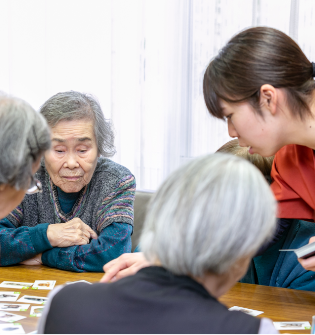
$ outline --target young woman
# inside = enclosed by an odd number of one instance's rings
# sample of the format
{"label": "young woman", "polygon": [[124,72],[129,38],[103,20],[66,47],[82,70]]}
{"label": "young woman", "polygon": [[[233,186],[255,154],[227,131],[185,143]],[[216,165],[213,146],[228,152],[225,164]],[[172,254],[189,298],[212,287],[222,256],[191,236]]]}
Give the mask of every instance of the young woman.
{"label": "young woman", "polygon": [[[241,146],[247,146],[250,154],[257,153],[266,157],[276,154],[271,175],[273,179],[272,188],[278,202],[278,217],[282,219],[278,226],[278,233],[287,231],[291,219],[298,219],[314,221],[315,205],[315,161],[314,157],[315,139],[315,64],[310,62],[296,43],[287,35],[275,29],[264,27],[256,27],[244,31],[232,38],[217,56],[210,63],[204,75],[204,96],[209,112],[215,117],[227,120],[230,137],[237,137]],[[123,255],[104,266],[105,275],[102,281],[106,282],[136,273],[141,268],[149,265],[141,253]],[[315,271],[315,256],[305,260],[299,259],[305,269]],[[310,241],[315,242],[315,236]],[[274,241],[280,238],[279,234]]]}
{"label": "young woman", "polygon": [[[315,64],[310,62],[299,47],[290,37],[275,29],[264,27],[256,27],[244,31],[233,37],[215,58],[210,63],[204,75],[204,97],[209,112],[215,117],[227,120],[230,137],[237,137],[240,145],[248,147],[250,154],[257,153],[266,157],[276,154],[271,174],[273,181],[271,187],[278,201],[278,217],[285,219],[298,219],[314,221],[315,215],[315,160],[314,156],[315,140]],[[305,269],[315,271],[315,257],[300,261]],[[315,240],[311,237],[310,242]]]}

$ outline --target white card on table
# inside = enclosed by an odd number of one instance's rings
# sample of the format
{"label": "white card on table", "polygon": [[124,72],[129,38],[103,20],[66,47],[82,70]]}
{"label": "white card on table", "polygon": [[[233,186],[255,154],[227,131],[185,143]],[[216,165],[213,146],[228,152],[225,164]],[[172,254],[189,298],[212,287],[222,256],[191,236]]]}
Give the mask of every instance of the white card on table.
{"label": "white card on table", "polygon": [[66,285],[78,283],[82,283],[93,284],[85,280],[78,280],[80,281],[67,282]]}
{"label": "white card on table", "polygon": [[26,318],[25,316],[18,315],[6,312],[0,311],[0,320],[6,322],[15,322],[20,320]]}
{"label": "white card on table", "polygon": [[0,301],[16,301],[18,297],[20,294],[20,292],[6,291],[0,291]]}
{"label": "white card on table", "polygon": [[54,288],[56,281],[46,280],[36,280],[32,288],[32,289],[47,290],[52,290]]}
{"label": "white card on table", "polygon": [[22,303],[23,301],[23,303],[40,304],[45,304],[47,302],[48,298],[45,297],[33,296],[26,295],[22,297],[16,302]]}
{"label": "white card on table", "polygon": [[289,321],[287,322],[273,322],[274,325],[277,330],[300,330],[311,329],[311,326],[309,322],[303,321]]}
{"label": "white card on table", "polygon": [[261,311],[259,311],[255,310],[242,307],[236,306],[234,306],[228,309],[231,311],[240,311],[246,314],[253,316],[257,316],[265,312]]}
{"label": "white card on table", "polygon": [[3,334],[13,334],[11,333],[25,334],[25,332],[23,328],[19,323],[15,324],[14,323],[12,324],[0,324],[0,333]]}
{"label": "white card on table", "polygon": [[8,281],[3,281],[0,285],[0,287],[13,288],[23,289],[27,289],[33,285],[33,283],[18,282]]}
{"label": "white card on table", "polygon": [[0,310],[9,311],[25,311],[29,308],[30,304],[26,304],[8,303],[0,303]]}
{"label": "white card on table", "polygon": [[44,307],[36,306],[32,306],[31,309],[30,316],[33,317],[40,317],[42,314]]}

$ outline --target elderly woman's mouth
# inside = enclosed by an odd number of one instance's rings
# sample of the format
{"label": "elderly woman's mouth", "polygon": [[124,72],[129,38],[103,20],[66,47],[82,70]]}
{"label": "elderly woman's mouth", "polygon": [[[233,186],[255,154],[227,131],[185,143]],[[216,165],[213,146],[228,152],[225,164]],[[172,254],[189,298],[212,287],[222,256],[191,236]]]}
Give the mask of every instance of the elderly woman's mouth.
{"label": "elderly woman's mouth", "polygon": [[80,179],[81,178],[83,177],[81,176],[62,176],[62,178],[67,180],[70,181],[76,181]]}

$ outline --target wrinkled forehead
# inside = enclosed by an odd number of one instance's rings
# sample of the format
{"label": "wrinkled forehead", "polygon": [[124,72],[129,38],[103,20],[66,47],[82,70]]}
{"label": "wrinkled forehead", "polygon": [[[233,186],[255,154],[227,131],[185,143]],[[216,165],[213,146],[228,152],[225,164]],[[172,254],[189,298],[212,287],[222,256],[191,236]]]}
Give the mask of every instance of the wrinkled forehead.
{"label": "wrinkled forehead", "polygon": [[63,143],[72,141],[73,142],[95,142],[94,123],[92,120],[82,119],[77,120],[62,120],[58,122],[55,126],[51,128],[51,137],[53,142]]}

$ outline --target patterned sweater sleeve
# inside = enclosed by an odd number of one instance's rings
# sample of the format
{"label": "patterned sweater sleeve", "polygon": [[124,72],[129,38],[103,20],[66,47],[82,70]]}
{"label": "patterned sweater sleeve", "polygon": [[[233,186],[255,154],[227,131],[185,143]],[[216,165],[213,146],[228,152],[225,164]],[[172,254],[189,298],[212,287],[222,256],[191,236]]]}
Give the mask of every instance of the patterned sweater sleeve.
{"label": "patterned sweater sleeve", "polygon": [[115,223],[115,222],[103,229],[98,239],[92,240],[89,244],[81,246],[74,246],[63,248],[56,247],[43,253],[42,256],[42,261],[44,265],[70,271],[78,272],[82,272],[86,271],[91,272],[102,272],[104,264],[118,257],[122,254],[131,252],[131,240],[132,226],[126,223]]}
{"label": "patterned sweater sleeve", "polygon": [[81,246],[75,246],[64,248],[54,248],[42,254],[42,259],[43,264],[60,269],[78,272],[88,271],[95,272],[102,272],[104,264],[118,257],[122,254],[131,252],[131,237],[133,221],[133,206],[136,186],[134,176],[128,175],[116,182],[112,190],[103,200],[97,210],[97,229],[99,236],[97,240],[92,240],[89,244]]}
{"label": "patterned sweater sleeve", "polygon": [[97,229],[100,233],[104,228],[108,226],[114,222],[124,222],[133,225],[134,213],[134,207],[133,209],[135,195],[136,185],[135,179],[133,175],[128,175],[118,181],[111,192],[104,198],[97,212]]}
{"label": "patterned sweater sleeve", "polygon": [[44,251],[52,248],[47,237],[47,233],[48,223],[40,224],[34,227],[22,227],[16,228],[7,218],[0,220],[0,244],[1,248],[0,257],[0,266],[5,266],[17,264],[22,261],[29,259]]}

